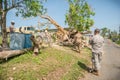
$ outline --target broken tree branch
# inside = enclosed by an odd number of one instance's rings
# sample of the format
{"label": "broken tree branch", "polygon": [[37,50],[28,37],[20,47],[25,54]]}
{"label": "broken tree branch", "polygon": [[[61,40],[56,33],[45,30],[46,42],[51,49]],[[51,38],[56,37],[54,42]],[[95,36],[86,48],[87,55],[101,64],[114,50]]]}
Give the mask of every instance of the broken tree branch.
{"label": "broken tree branch", "polygon": [[43,15],[39,17],[49,20],[53,25],[56,25],[54,26],[64,34],[67,34],[68,32],[69,31],[64,30],[58,23],[49,16],[47,15]]}

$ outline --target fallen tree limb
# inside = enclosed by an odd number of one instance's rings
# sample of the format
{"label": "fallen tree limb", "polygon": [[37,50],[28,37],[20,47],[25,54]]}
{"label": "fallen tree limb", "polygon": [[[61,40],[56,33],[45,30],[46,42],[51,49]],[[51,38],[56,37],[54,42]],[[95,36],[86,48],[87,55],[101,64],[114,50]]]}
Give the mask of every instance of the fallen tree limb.
{"label": "fallen tree limb", "polygon": [[47,15],[43,15],[39,17],[46,19],[51,22],[51,24],[55,25],[55,26],[58,30],[56,34],[57,34],[58,37],[63,38],[60,40],[65,41],[63,40],[68,40],[68,31],[66,30],[61,26],[54,20],[49,16]]}
{"label": "fallen tree limb", "polygon": [[33,49],[29,48],[28,49],[16,50],[12,50],[4,51],[0,52],[0,59],[6,59],[6,60],[11,57],[18,55],[23,54],[28,51]]}
{"label": "fallen tree limb", "polygon": [[55,24],[55,27],[59,30],[64,34],[65,34],[69,33],[61,27],[58,23],[49,16],[47,15],[43,15],[39,17],[49,20],[54,26]]}

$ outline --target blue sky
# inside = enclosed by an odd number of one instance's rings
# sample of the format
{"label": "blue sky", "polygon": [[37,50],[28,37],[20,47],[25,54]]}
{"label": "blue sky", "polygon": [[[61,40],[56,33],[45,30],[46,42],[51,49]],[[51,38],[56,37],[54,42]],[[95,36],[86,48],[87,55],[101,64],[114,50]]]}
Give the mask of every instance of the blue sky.
{"label": "blue sky", "polygon": [[[112,30],[118,30],[118,28],[120,25],[120,1],[118,0],[88,0],[88,4],[93,8],[95,13],[96,13],[94,17],[91,18],[93,18],[95,23],[92,28],[93,29],[97,28],[96,27],[98,28],[107,27],[111,29]],[[67,2],[67,0],[47,0],[47,1],[44,5],[47,9],[47,14],[53,18],[58,24],[64,27],[67,27],[67,24],[66,26],[64,22],[65,20],[65,15],[67,11],[69,6]],[[38,20],[42,21],[41,20],[39,17],[38,17],[27,19],[26,20],[21,17],[16,17],[15,15],[15,11],[14,9],[10,11],[9,11],[7,15],[7,27],[11,25],[10,24],[11,20],[14,20],[16,24],[15,25],[16,27],[25,26],[32,26],[30,25],[36,26],[38,24]],[[55,28],[53,25],[51,28]]]}

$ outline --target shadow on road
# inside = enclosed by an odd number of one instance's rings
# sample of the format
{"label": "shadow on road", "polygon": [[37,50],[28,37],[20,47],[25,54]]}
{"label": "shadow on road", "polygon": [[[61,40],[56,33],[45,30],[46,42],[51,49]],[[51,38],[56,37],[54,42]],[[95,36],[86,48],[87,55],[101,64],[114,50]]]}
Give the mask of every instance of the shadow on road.
{"label": "shadow on road", "polygon": [[78,65],[83,69],[87,71],[89,70],[87,69],[91,69],[87,66],[85,66],[87,65],[83,63],[79,61],[78,61]]}
{"label": "shadow on road", "polygon": [[115,66],[113,67],[119,70],[120,68],[120,66]]}

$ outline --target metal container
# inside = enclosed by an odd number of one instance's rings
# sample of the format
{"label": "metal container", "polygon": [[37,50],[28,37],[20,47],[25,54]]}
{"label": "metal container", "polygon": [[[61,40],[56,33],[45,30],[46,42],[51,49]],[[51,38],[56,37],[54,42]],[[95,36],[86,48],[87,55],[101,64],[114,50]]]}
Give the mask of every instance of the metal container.
{"label": "metal container", "polygon": [[21,33],[11,33],[10,36],[10,49],[15,50],[25,49],[24,48],[25,38],[25,35]]}
{"label": "metal container", "polygon": [[33,35],[29,34],[23,34],[25,35],[25,39],[24,48],[28,48],[32,47],[32,40],[31,42],[30,37]]}

